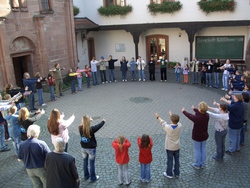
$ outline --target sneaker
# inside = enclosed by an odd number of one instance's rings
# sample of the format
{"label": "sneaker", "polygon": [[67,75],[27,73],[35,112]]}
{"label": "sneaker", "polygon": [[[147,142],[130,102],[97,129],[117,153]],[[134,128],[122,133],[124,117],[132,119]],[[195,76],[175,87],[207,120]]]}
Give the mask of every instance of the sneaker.
{"label": "sneaker", "polygon": [[133,182],[131,181],[127,184],[125,185],[128,186]]}
{"label": "sneaker", "polygon": [[159,80],[162,82],[164,80]]}
{"label": "sneaker", "polygon": [[166,79],[165,82],[167,81]]}
{"label": "sneaker", "polygon": [[230,152],[228,149],[225,153],[232,156],[234,155],[234,152]]}
{"label": "sneaker", "polygon": [[42,106],[46,106],[45,102],[44,104],[43,102]]}
{"label": "sneaker", "polygon": [[2,149],[1,148],[0,152],[4,152],[12,150],[11,149],[7,147],[6,147]]}
{"label": "sneaker", "polygon": [[127,82],[126,78],[125,81],[126,82]]}
{"label": "sneaker", "polygon": [[195,165],[193,165],[191,166],[197,170],[199,170],[201,168]]}
{"label": "sneaker", "polygon": [[143,184],[146,180],[141,178],[140,179]]}
{"label": "sneaker", "polygon": [[123,184],[124,183],[119,183],[118,186],[122,186]]}
{"label": "sneaker", "polygon": [[175,178],[179,178],[179,175],[175,175]]}
{"label": "sneaker", "polygon": [[4,141],[13,141],[11,140],[13,139],[9,138]]}
{"label": "sneaker", "polygon": [[122,81],[124,82],[126,80],[123,79]]}
{"label": "sneaker", "polygon": [[172,179],[174,177],[172,176],[167,175],[167,173],[165,172],[162,174],[167,178]]}
{"label": "sneaker", "polygon": [[108,81],[105,82],[108,83]]}
{"label": "sneaker", "polygon": [[225,88],[220,89],[223,90],[225,90]]}
{"label": "sneaker", "polygon": [[141,79],[138,80],[141,81]]}
{"label": "sneaker", "polygon": [[225,89],[225,91],[228,91],[228,89]]}
{"label": "sneaker", "polygon": [[102,84],[105,84],[103,81]]}
{"label": "sneaker", "polygon": [[115,79],[114,82],[117,82]]}
{"label": "sneaker", "polygon": [[93,181],[90,182],[95,182],[96,181],[100,178],[98,177],[100,176],[96,175],[96,179]]}
{"label": "sneaker", "polygon": [[142,80],[145,82],[145,79]]}

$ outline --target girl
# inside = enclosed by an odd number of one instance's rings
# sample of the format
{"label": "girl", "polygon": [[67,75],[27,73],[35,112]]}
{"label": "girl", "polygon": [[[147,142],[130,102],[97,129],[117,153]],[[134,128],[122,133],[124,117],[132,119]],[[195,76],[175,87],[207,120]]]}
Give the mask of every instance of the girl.
{"label": "girl", "polygon": [[39,104],[40,106],[44,106],[46,105],[43,101],[43,91],[42,82],[43,82],[48,79],[44,78],[43,79],[38,71],[35,75],[35,79],[36,78],[40,79],[40,82],[36,82],[36,90],[38,94],[38,98]]}
{"label": "girl", "polygon": [[131,183],[130,177],[128,169],[129,158],[128,149],[131,145],[131,143],[122,135],[120,135],[119,137],[112,142],[112,146],[115,150],[116,161],[118,165],[118,173],[119,185],[122,185],[123,183],[123,172],[125,176],[125,182],[128,187]]}
{"label": "girl", "polygon": [[86,71],[84,69],[80,70],[80,67],[77,67],[76,69],[76,73],[78,73],[77,77],[78,85],[78,91],[82,91],[82,72]]}
{"label": "girl", "polygon": [[140,177],[142,182],[150,182],[150,164],[152,161],[152,153],[151,151],[153,144],[152,138],[148,137],[150,136],[146,134],[143,134],[141,138],[140,137],[137,139],[139,150],[139,160],[141,168],[141,177]]}
{"label": "girl", "polygon": [[149,79],[150,81],[154,81],[155,79],[155,63],[153,55],[148,63],[149,69],[149,75],[150,73]]}
{"label": "girl", "polygon": [[208,109],[213,111],[217,113],[213,113],[209,111],[206,113],[208,113],[210,117],[214,119],[215,135],[216,150],[216,154],[213,155],[213,159],[214,159],[217,161],[222,161],[225,153],[225,140],[227,133],[227,127],[229,116],[228,117],[227,105],[225,104],[218,104],[218,103],[214,101],[213,104],[219,107],[217,108],[208,107]]}
{"label": "girl", "polygon": [[48,73],[48,81],[50,92],[51,101],[53,102],[56,101],[54,93],[54,88],[55,80],[50,73],[49,75]]}
{"label": "girl", "polygon": [[68,131],[67,127],[71,125],[75,119],[74,113],[68,120],[64,120],[64,114],[60,115],[60,113],[58,109],[53,109],[52,111],[49,119],[47,125],[48,130],[51,135],[51,139],[53,144],[55,143],[56,138],[59,138],[57,137],[63,138],[64,142],[66,143],[65,148],[65,152],[67,152],[68,146],[68,142],[69,138]]}
{"label": "girl", "polygon": [[204,85],[206,84],[206,78],[205,80],[206,74],[206,67],[204,66],[202,66],[202,68],[200,72],[201,80],[201,85],[205,84]]}
{"label": "girl", "polygon": [[180,76],[181,64],[180,63],[176,63],[175,68],[174,66],[176,78],[176,82],[180,82]]}
{"label": "girl", "polygon": [[85,72],[84,70],[87,82],[87,88],[91,88],[90,85],[90,84],[91,70],[88,65],[85,65]]}
{"label": "girl", "polygon": [[137,67],[136,62],[134,59],[134,58],[133,56],[129,64],[130,66],[131,77],[131,81],[136,81],[136,65]]}
{"label": "girl", "polygon": [[[86,181],[89,177],[92,183],[93,182],[99,179],[99,175],[98,177],[95,173],[95,161],[97,142],[95,137],[95,133],[105,124],[106,120],[104,119],[98,124],[94,126],[91,126],[92,119],[90,116],[86,115],[82,117],[82,124],[78,127],[81,138],[81,143],[83,159],[83,164],[84,178]],[[90,172],[89,174],[88,167],[88,158],[90,161]]]}
{"label": "girl", "polygon": [[184,68],[183,69],[184,80],[184,84],[187,84],[188,82],[188,78],[189,68],[187,64],[186,64]]}
{"label": "girl", "polygon": [[127,65],[128,61],[126,60],[125,56],[123,56],[121,61],[120,62],[120,66],[121,64],[120,69],[122,73],[122,81],[124,82],[125,81],[126,83],[127,79],[127,72],[128,68]]}
{"label": "girl", "polygon": [[28,136],[27,138],[27,131],[28,127],[41,118],[41,116],[46,112],[42,109],[41,111],[39,110],[34,113],[35,114],[30,114],[27,108],[25,107],[24,107],[20,109],[19,113],[18,122],[21,127],[21,140],[23,141],[27,140]]}
{"label": "girl", "polygon": [[74,73],[72,69],[69,69],[69,76],[71,84],[71,90],[72,94],[75,94],[76,92],[75,88],[75,84],[76,76],[80,73]]}

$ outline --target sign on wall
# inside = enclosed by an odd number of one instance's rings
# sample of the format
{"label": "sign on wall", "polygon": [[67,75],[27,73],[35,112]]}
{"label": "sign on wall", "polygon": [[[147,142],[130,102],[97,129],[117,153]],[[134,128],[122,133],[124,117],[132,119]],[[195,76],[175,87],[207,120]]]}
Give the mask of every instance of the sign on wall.
{"label": "sign on wall", "polygon": [[125,52],[126,51],[125,44],[117,43],[116,42],[115,47],[116,52]]}

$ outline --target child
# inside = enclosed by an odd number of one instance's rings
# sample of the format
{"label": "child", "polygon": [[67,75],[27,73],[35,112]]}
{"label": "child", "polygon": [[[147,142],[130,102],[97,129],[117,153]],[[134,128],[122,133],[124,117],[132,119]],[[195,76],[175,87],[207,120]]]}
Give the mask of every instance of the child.
{"label": "child", "polygon": [[50,73],[49,75],[48,73],[48,81],[50,92],[51,101],[53,102],[56,101],[54,93],[54,88],[55,80]]}
{"label": "child", "polygon": [[74,73],[72,69],[69,69],[69,76],[71,84],[71,90],[72,94],[76,94],[75,85],[76,76],[80,73]]}
{"label": "child", "polygon": [[86,71],[83,69],[84,70],[80,70],[80,67],[77,67],[76,69],[76,73],[78,73],[77,77],[78,85],[78,91],[82,91],[82,72]]}
{"label": "child", "polygon": [[42,81],[43,83],[46,79],[47,78],[42,78],[39,72],[38,71],[35,75],[36,78],[40,79],[40,82],[36,82],[36,90],[38,94],[38,98],[39,104],[40,106],[44,106],[46,105],[43,101],[43,92]]}
{"label": "child", "polygon": [[187,84],[188,82],[188,78],[189,68],[187,64],[186,64],[184,68],[183,69],[184,80],[184,84]]}
{"label": "child", "polygon": [[140,137],[137,139],[139,150],[139,160],[141,168],[141,181],[144,182],[149,183],[150,181],[150,164],[152,161],[152,153],[151,151],[153,144],[152,138],[148,137],[150,136],[146,134],[143,134],[141,138]]}
{"label": "child", "polygon": [[180,63],[176,63],[175,68],[174,66],[176,78],[176,82],[180,82],[180,76],[181,64]]}
{"label": "child", "polygon": [[128,169],[128,165],[129,159],[128,149],[131,145],[131,143],[122,135],[120,135],[119,137],[112,142],[112,146],[115,150],[116,161],[118,165],[118,173],[119,185],[122,185],[123,183],[123,173],[124,171],[125,178],[125,182],[128,187],[131,183],[130,177]]}
{"label": "child", "polygon": [[90,84],[91,70],[88,65],[85,65],[85,71],[84,71],[86,75],[84,76],[86,76],[87,84],[87,88],[91,88],[90,85]]}
{"label": "child", "polygon": [[205,84],[204,85],[206,84],[206,78],[205,80],[206,76],[206,67],[204,66],[203,65],[200,73],[201,77],[201,85]]}
{"label": "child", "polygon": [[17,108],[16,106],[12,106],[9,110],[9,112],[6,116],[5,119],[9,122],[10,126],[10,133],[12,140],[15,151],[16,156],[18,153],[19,145],[21,142],[21,129],[18,123],[18,115]]}
{"label": "child", "polygon": [[136,81],[136,66],[137,66],[135,61],[133,56],[129,64],[130,66],[131,77],[131,81]]}
{"label": "child", "polygon": [[122,73],[122,81],[124,82],[125,81],[126,83],[127,79],[127,69],[128,71],[127,65],[128,61],[126,60],[125,56],[123,56],[121,61],[120,62],[120,70]]}
{"label": "child", "polygon": [[155,113],[155,115],[158,120],[161,124],[163,128],[166,132],[165,148],[167,153],[167,168],[163,175],[168,178],[173,178],[173,157],[175,162],[174,169],[174,174],[176,178],[178,178],[180,173],[179,167],[180,165],[179,161],[180,141],[180,133],[182,125],[179,122],[179,115],[173,114],[172,115],[171,110],[169,113],[171,121],[171,124],[167,124],[167,122],[160,118],[158,113]]}
{"label": "child", "polygon": [[99,62],[100,64],[100,72],[102,84],[108,83],[107,79],[106,78],[106,67],[107,59],[106,61],[102,55],[101,58]]}

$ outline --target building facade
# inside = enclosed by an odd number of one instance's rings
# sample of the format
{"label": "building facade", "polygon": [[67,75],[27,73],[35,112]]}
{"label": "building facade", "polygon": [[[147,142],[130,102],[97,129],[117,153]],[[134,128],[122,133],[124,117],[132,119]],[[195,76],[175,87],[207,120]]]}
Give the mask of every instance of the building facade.
{"label": "building facade", "polygon": [[2,90],[6,83],[10,83],[14,85],[22,87],[23,72],[29,72],[32,78],[36,72],[40,72],[42,76],[47,76],[50,70],[56,62],[67,69],[77,66],[77,56],[74,27],[73,4],[72,0],[0,0],[0,63],[1,67],[0,76],[0,89]]}
{"label": "building facade", "polygon": [[[161,4],[166,0],[98,0],[94,1],[88,0],[83,1],[79,0],[74,0],[74,4],[80,8],[80,13],[75,19],[76,25],[78,58],[80,66],[84,66],[84,64],[88,64],[93,55],[98,59],[103,55],[106,59],[110,55],[121,60],[122,55],[129,59],[139,55],[147,61],[153,55],[157,60],[165,54],[169,61],[180,62],[182,65],[193,59],[196,56],[201,59],[219,58],[223,60],[229,58],[236,63],[243,64],[250,68],[250,1],[234,0],[235,6],[234,11],[220,11],[205,13],[198,4],[198,0],[180,0],[181,9],[172,13],[158,13],[152,14],[148,8],[149,3]],[[98,11],[98,7],[106,7],[116,5],[124,6],[130,5],[133,10],[124,16],[117,15],[113,16],[102,16]],[[200,52],[200,42],[205,46],[204,50]],[[90,22],[87,24],[81,23],[80,20],[87,20]],[[229,49],[237,49],[235,51]],[[177,2],[172,0],[170,2]]]}

